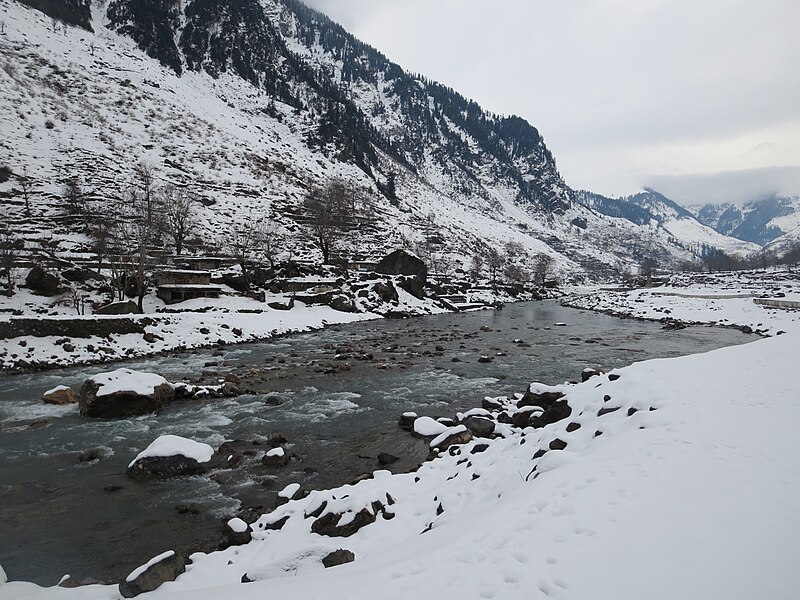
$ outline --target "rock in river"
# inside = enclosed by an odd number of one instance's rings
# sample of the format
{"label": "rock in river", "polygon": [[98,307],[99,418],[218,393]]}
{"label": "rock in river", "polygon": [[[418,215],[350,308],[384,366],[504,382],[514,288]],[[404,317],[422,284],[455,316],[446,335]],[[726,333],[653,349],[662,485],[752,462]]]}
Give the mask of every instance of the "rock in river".
{"label": "rock in river", "polygon": [[97,374],[84,382],[79,393],[80,414],[87,417],[106,418],[115,418],[135,416],[156,412],[175,398],[175,389],[166,379],[156,374],[133,371],[129,369],[122,368],[111,372]]}
{"label": "rock in river", "polygon": [[139,481],[163,480],[176,477],[202,474],[209,470],[214,451],[211,446],[174,435],[166,435],[158,438],[143,451],[130,463],[126,472],[127,476]]}
{"label": "rock in river", "polygon": [[60,405],[66,405],[78,403],[79,399],[77,394],[70,387],[61,385],[45,392],[42,397],[43,402],[47,404]]}

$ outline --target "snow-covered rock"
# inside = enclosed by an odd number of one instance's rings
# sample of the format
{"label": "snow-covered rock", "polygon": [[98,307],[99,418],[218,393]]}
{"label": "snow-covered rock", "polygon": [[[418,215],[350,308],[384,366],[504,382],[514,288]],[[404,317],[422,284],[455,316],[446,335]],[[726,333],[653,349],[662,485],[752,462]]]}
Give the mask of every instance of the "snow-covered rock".
{"label": "snow-covered rock", "polygon": [[204,473],[209,469],[214,450],[211,446],[175,435],[165,435],[158,438],[134,458],[128,466],[126,473],[129,477],[141,481],[164,479]]}
{"label": "snow-covered rock", "polygon": [[126,368],[122,368],[114,371],[98,374],[86,380],[80,389],[80,411],[82,416],[102,418],[112,418],[136,416],[158,411],[175,397],[174,387],[164,378],[157,374],[134,371]]}

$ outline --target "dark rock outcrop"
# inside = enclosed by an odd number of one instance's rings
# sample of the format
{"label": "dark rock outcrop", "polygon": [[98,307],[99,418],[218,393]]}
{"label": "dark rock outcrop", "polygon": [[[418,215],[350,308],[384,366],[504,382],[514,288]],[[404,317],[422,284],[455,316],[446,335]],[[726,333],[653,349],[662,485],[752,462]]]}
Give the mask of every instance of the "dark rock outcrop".
{"label": "dark rock outcrop", "polygon": [[82,386],[79,394],[80,414],[85,417],[102,418],[122,418],[134,416],[139,416],[159,411],[166,404],[174,400],[175,396],[175,390],[168,382],[154,387],[153,395],[145,395],[132,391],[120,391],[99,396],[97,394],[101,387],[90,378]]}
{"label": "dark rock outcrop", "polygon": [[325,568],[329,568],[352,562],[355,560],[355,556],[353,552],[345,549],[339,549],[330,553],[323,558],[322,562]]}
{"label": "dark rock outcrop", "polygon": [[181,455],[156,456],[141,458],[126,470],[126,475],[139,482],[163,480],[179,477],[203,474],[209,470],[211,463],[200,463],[195,459]]}
{"label": "dark rock outcrop", "polygon": [[181,574],[185,572],[186,562],[184,558],[174,553],[172,553],[153,564],[131,581],[122,581],[119,585],[119,592],[125,598],[132,598],[144,593],[152,591],[156,589],[166,582],[173,581]]}
{"label": "dark rock outcrop", "polygon": [[26,278],[26,285],[29,289],[42,294],[51,295],[57,293],[60,284],[58,276],[46,271],[40,266],[36,265],[31,269]]}

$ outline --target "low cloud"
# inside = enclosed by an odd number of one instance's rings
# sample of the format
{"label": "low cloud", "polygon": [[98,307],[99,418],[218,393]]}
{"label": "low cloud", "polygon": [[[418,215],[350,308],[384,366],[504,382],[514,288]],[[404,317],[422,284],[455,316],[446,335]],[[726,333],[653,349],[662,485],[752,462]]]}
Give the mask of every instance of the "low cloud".
{"label": "low cloud", "polygon": [[756,200],[775,195],[796,195],[800,187],[800,166],[785,166],[710,173],[703,173],[687,175],[666,175],[650,176],[647,184],[680,204],[689,205],[724,202],[737,204]]}

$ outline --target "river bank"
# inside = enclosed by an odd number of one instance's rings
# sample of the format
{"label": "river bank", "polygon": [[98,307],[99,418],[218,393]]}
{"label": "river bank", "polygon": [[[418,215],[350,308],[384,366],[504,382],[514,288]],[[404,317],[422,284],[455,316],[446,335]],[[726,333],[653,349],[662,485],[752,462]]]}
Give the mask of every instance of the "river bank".
{"label": "river bank", "polygon": [[[407,409],[438,418],[479,406],[484,396],[522,392],[532,378],[554,384],[579,379],[586,366],[612,369],[646,358],[673,356],[749,341],[742,333],[702,327],[664,332],[658,324],[629,321],[563,308],[551,301],[507,305],[502,311],[439,315],[404,321],[373,320],[280,339],[270,343],[229,346],[221,350],[188,352],[176,357],[158,357],[122,363],[132,368],[159,372],[171,380],[214,381],[234,373],[252,393],[238,398],[175,404],[157,416],[102,422],[81,420],[75,408],[45,407],[38,398],[44,390],[62,384],[78,387],[88,375],[105,369],[99,366],[8,377],[0,381],[2,480],[8,482],[0,495],[2,537],[14,536],[27,551],[0,557],[10,576],[52,585],[67,571],[77,578],[115,579],[165,549],[167,543],[183,553],[216,544],[222,518],[238,514],[245,516],[272,509],[277,492],[290,483],[300,483],[308,489],[332,488],[378,469],[377,454],[387,451],[400,459],[389,468],[396,473],[413,469],[428,456],[427,443],[398,430],[396,420]],[[262,440],[274,431],[286,435],[294,460],[288,468],[277,472],[260,469],[257,454],[252,465],[213,480],[205,478],[137,486],[123,476],[128,461],[160,434],[178,434],[217,446],[227,440]],[[96,447],[106,447],[108,456],[87,464],[79,461],[80,453]],[[40,429],[14,431],[14,423],[27,419],[47,419]],[[87,502],[98,509],[90,514],[80,510]],[[177,512],[177,505],[193,506],[189,511]],[[266,402],[276,397],[282,403],[274,407]],[[105,492],[107,486],[122,486],[114,493]],[[487,363],[478,362],[484,355],[493,359]],[[369,361],[355,358],[370,353]]]}

